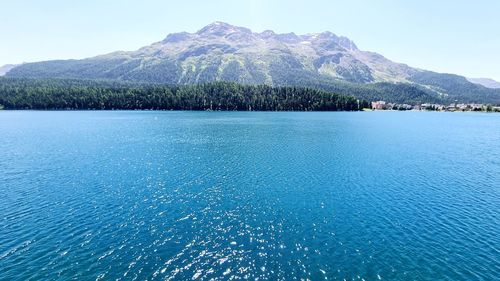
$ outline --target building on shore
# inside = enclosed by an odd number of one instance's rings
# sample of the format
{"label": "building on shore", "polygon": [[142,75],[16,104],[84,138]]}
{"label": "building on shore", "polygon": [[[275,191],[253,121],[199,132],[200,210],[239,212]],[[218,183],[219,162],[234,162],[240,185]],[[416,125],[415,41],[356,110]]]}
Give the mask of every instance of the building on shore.
{"label": "building on shore", "polygon": [[371,105],[372,109],[376,110],[380,110],[387,109],[386,106],[386,102],[384,101],[374,101],[376,102],[372,102]]}
{"label": "building on shore", "polygon": [[452,103],[448,105],[427,103],[413,105],[407,104],[388,103],[384,101],[376,101],[371,103],[372,110],[404,110],[443,111],[455,112],[456,111],[477,111],[496,112],[500,112],[500,106],[495,106],[482,104],[472,103]]}

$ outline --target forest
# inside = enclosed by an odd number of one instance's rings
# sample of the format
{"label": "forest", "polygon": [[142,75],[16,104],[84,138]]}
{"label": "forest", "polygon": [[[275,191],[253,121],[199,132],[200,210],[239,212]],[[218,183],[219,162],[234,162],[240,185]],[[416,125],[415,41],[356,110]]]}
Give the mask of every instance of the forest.
{"label": "forest", "polygon": [[159,84],[123,82],[104,80],[48,79],[0,78],[0,108],[9,109],[64,110],[186,110],[259,111],[355,111],[370,107],[369,102],[364,100],[359,100],[353,96],[341,95],[318,89],[302,87],[275,87],[263,85],[245,85],[229,82],[217,82],[193,85],[175,86]]}

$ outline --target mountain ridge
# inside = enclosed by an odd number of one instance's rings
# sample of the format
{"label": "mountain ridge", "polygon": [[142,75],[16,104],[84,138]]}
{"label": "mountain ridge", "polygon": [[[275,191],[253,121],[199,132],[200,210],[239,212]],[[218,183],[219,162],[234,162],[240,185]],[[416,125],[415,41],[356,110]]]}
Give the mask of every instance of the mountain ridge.
{"label": "mountain ridge", "polygon": [[7,65],[0,66],[0,76],[4,76],[5,75],[11,70],[17,66],[19,65],[11,64],[5,64]]}
{"label": "mountain ridge", "polygon": [[481,85],[487,88],[498,89],[500,89],[500,82],[490,78],[467,78],[468,81],[473,83]]}
{"label": "mountain ridge", "polygon": [[236,26],[221,22],[214,22],[193,33],[183,32],[169,34],[162,40],[134,51],[120,51],[80,60],[59,60],[25,64],[9,71],[6,77],[29,78],[110,79],[183,85],[219,81],[227,81],[248,84],[265,84],[277,86],[304,85],[326,88],[333,84],[344,82],[360,84],[381,83],[404,83],[425,89],[437,98],[468,101],[489,101],[500,102],[500,92],[470,82],[462,76],[437,73],[414,68],[402,63],[396,63],[377,53],[360,50],[353,41],[346,37],[337,35],[329,31],[305,34],[285,33],[280,34],[270,30],[255,32],[247,28]]}

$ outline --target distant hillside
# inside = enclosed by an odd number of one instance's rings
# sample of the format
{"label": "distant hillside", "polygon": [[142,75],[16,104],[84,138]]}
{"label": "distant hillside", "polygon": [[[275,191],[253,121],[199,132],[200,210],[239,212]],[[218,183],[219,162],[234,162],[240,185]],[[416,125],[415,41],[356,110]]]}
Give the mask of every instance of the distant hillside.
{"label": "distant hillside", "polygon": [[3,76],[15,67],[18,65],[10,64],[6,64],[8,65],[4,65],[0,67],[0,76]]}
{"label": "distant hillside", "polygon": [[[371,89],[390,88],[385,94],[378,90],[362,94],[372,100],[382,96],[389,100],[413,100],[416,92],[418,96],[427,97],[426,101],[438,100],[443,101],[455,100],[500,103],[500,90],[487,88],[470,82],[462,76],[436,73],[413,68],[403,64],[393,62],[379,54],[360,50],[350,39],[328,32],[299,35],[293,33],[277,34],[270,30],[258,33],[243,27],[239,27],[216,21],[194,33],[185,32],[170,34],[163,40],[131,52],[118,52],[81,60],[65,60],[31,63],[16,67],[7,74],[8,77],[27,78],[112,79],[182,85],[220,81],[228,81],[246,84],[264,84],[276,86],[310,86],[327,90],[342,88]],[[412,94],[401,99],[408,91]]]}
{"label": "distant hillside", "polygon": [[496,89],[500,89],[500,82],[496,81],[492,79],[486,78],[467,78],[468,81],[474,83],[474,84],[478,84],[488,88]]}

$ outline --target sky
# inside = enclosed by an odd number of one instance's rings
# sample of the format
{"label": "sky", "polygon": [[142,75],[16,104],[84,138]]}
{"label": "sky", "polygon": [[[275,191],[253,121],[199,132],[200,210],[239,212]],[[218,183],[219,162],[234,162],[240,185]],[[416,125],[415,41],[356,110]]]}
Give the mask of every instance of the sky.
{"label": "sky", "polygon": [[213,21],[221,21],[240,26],[244,26],[258,32],[269,29],[282,33],[293,32],[300,34],[328,31],[351,38],[360,49],[379,53],[394,61],[405,63],[411,66],[439,72],[454,73],[470,77],[487,77],[500,81],[500,0],[421,0],[417,1],[389,0],[309,0],[305,1],[291,0],[250,0],[246,1],[228,0],[134,0],[0,0],[0,64],[28,62],[57,59],[76,59],[94,56],[119,50],[133,50],[163,39],[167,34],[182,31],[194,32]]}

